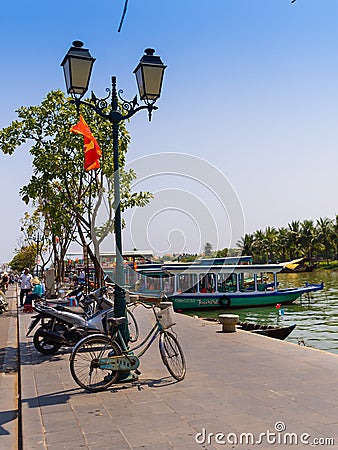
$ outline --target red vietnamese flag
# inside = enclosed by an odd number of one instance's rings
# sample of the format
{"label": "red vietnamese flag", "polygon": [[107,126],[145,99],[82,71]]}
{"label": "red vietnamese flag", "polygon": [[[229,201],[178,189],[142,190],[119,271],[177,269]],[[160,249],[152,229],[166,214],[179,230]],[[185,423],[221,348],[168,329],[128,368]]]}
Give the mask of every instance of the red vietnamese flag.
{"label": "red vietnamese flag", "polygon": [[100,167],[99,159],[102,155],[102,152],[100,148],[89,127],[81,115],[80,114],[80,119],[78,123],[72,127],[70,131],[77,134],[82,134],[84,137],[84,167],[86,171],[89,171]]}

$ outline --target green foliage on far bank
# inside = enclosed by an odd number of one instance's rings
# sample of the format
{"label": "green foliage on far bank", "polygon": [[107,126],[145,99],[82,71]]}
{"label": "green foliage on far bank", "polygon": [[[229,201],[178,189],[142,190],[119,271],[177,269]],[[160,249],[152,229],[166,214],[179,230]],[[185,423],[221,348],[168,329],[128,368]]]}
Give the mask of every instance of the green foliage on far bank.
{"label": "green foliage on far bank", "polygon": [[293,221],[285,227],[277,228],[269,226],[264,230],[258,230],[251,234],[246,234],[237,242],[237,246],[241,249],[243,255],[252,255],[255,263],[281,262],[296,259],[302,257],[307,257],[310,261],[325,260],[329,268],[329,262],[337,260],[338,256],[338,213],[333,219],[327,218],[320,218],[315,221],[311,219]]}
{"label": "green foliage on far bank", "polygon": [[334,260],[336,261],[331,261],[327,262],[325,261],[317,262],[316,265],[316,270],[338,270],[338,260]]}

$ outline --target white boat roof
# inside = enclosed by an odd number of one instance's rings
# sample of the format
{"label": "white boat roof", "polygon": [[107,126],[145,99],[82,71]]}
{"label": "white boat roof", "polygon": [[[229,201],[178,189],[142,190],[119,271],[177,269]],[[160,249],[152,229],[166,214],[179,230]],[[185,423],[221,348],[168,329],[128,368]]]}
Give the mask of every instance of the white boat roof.
{"label": "white boat roof", "polygon": [[180,273],[184,274],[203,273],[249,273],[256,274],[264,272],[275,273],[280,272],[283,268],[283,266],[276,264],[263,264],[241,265],[206,265],[188,264],[173,264],[163,265],[161,269],[167,273],[176,274]]}

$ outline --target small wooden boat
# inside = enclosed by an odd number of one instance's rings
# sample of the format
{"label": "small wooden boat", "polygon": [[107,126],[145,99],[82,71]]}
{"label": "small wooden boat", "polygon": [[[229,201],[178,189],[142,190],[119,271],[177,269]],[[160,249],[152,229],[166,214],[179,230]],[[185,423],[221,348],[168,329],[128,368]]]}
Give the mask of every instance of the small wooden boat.
{"label": "small wooden boat", "polygon": [[277,326],[261,324],[254,323],[248,322],[239,322],[237,326],[241,329],[247,331],[254,333],[264,335],[273,338],[283,340],[293,331],[296,326],[295,324],[288,326],[281,327]]}

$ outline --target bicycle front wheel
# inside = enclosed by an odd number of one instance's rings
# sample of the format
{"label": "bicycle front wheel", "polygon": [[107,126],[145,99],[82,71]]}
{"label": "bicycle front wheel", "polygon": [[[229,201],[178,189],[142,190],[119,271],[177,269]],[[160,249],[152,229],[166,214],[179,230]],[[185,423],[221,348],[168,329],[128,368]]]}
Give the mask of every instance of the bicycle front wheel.
{"label": "bicycle front wheel", "polygon": [[160,336],[159,343],[159,347],[162,360],[164,364],[167,368],[169,372],[175,379],[179,381],[184,379],[186,372],[186,367],[185,358],[181,347],[176,337],[171,333],[167,331],[163,331]]}
{"label": "bicycle front wheel", "polygon": [[105,390],[117,380],[119,372],[101,368],[99,362],[101,358],[105,358],[113,356],[121,355],[121,350],[118,345],[107,336],[103,335],[91,335],[82,339],[74,348],[70,358],[70,371],[75,382],[81,387],[92,392],[97,392]]}

